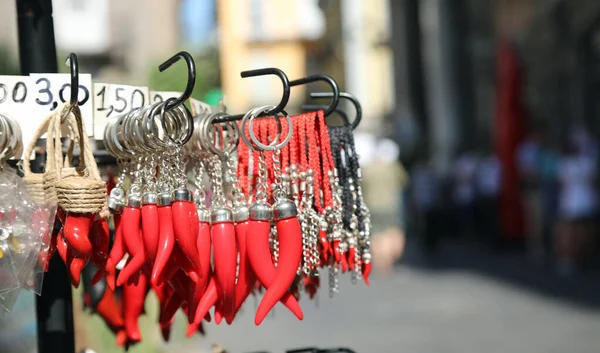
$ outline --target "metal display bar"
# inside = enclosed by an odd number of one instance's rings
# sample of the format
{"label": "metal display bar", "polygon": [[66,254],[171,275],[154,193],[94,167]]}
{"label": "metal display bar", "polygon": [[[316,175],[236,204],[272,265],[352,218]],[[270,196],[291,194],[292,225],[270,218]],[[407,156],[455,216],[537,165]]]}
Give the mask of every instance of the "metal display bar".
{"label": "metal display bar", "polygon": [[[58,256],[54,256],[49,265],[49,271],[45,273],[41,296],[36,296],[38,353],[74,353],[75,351],[71,285],[67,273],[66,267]],[[18,23],[18,37],[20,70],[22,75],[27,75],[31,73],[57,73],[57,58],[52,13],[52,0],[16,0]],[[40,160],[32,164],[32,169],[39,171],[40,167]]]}

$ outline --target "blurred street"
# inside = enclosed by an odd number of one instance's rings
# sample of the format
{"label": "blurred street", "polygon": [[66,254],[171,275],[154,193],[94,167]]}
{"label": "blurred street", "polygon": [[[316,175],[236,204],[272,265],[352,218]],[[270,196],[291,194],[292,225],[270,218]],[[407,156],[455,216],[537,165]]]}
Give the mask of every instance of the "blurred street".
{"label": "blurred street", "polygon": [[358,353],[390,353],[487,352],[491,353],[522,352],[536,353],[595,352],[600,345],[600,299],[597,295],[600,283],[597,278],[558,279],[516,259],[512,255],[486,254],[463,245],[444,246],[444,255],[433,263],[422,259],[409,247],[403,264],[397,266],[389,277],[375,277],[369,289],[363,283],[354,286],[346,280],[341,283],[340,293],[332,300],[321,295],[318,309],[311,303],[304,301],[305,319],[303,323],[298,322],[282,307],[278,305],[275,316],[258,328],[253,325],[251,312],[247,312],[231,327],[206,326],[207,338],[185,341],[182,351],[209,352],[210,343],[219,342],[230,352],[282,352],[286,349],[309,346],[330,347],[342,345],[352,348]]}

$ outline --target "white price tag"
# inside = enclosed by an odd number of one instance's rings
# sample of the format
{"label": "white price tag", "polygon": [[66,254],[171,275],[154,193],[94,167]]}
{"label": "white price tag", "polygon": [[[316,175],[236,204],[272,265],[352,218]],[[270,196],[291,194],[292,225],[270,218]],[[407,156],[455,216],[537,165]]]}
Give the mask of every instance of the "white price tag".
{"label": "white price tag", "polygon": [[[33,96],[31,93],[32,81],[29,76],[0,76],[0,113],[14,119],[20,126],[22,134],[23,149],[29,144],[43,117],[38,117],[31,114],[31,109],[33,100]],[[14,158],[18,159],[22,156],[15,156]]]}
{"label": "white price tag", "polygon": [[[61,104],[70,99],[70,74],[31,74],[32,84],[30,90],[34,100],[33,103],[32,114],[42,119],[57,108]],[[92,79],[91,74],[79,74],[79,91],[78,95],[79,101],[79,106],[84,120],[85,130],[89,136],[93,136],[94,131],[93,116],[93,104],[91,95],[92,89]]]}
{"label": "white price tag", "polygon": [[191,110],[195,115],[204,114],[208,114],[213,112],[217,109],[201,101],[191,98],[189,99]]}
{"label": "white price tag", "polygon": [[108,120],[118,115],[127,113],[134,109],[149,105],[150,101],[150,95],[147,87],[142,87],[134,86],[99,83],[94,83],[94,136],[96,140],[102,140],[104,137],[104,131]]}
{"label": "white price tag", "polygon": [[150,91],[150,104],[158,103],[159,102],[163,102],[168,99],[171,98],[177,98],[181,96],[182,94],[181,92],[159,91]]}

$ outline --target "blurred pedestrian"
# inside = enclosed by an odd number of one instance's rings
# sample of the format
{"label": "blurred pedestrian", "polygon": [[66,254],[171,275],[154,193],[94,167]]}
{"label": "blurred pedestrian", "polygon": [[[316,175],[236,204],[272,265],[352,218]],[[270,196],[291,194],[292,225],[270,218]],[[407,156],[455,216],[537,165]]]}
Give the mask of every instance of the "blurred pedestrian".
{"label": "blurred pedestrian", "polygon": [[592,155],[584,151],[571,139],[565,143],[564,152],[560,159],[558,173],[560,185],[559,204],[559,210],[560,222],[557,228],[556,239],[557,254],[559,258],[557,269],[561,275],[570,275],[576,272],[585,250],[589,245],[594,234],[594,225],[598,203],[595,186],[596,170],[597,164]]}
{"label": "blurred pedestrian", "polygon": [[499,221],[499,197],[501,186],[502,169],[500,160],[487,148],[479,158],[475,177],[477,198],[476,205],[476,223],[478,234],[484,237],[485,241],[492,247],[496,247],[500,245],[501,237],[501,233]]}
{"label": "blurred pedestrian", "polygon": [[519,146],[517,150],[517,165],[520,183],[521,201],[524,209],[525,217],[525,231],[530,255],[535,262],[540,263],[543,259],[543,247],[541,227],[541,205],[539,185],[539,161],[542,138],[542,133],[538,131],[534,131],[528,135],[524,141]]}
{"label": "blurred pedestrian", "polygon": [[466,151],[459,154],[453,165],[452,176],[452,201],[455,206],[454,227],[455,235],[469,237],[473,235],[474,225],[475,197],[476,199],[475,182],[475,177],[477,169],[478,159],[476,154],[470,151]]}
{"label": "blurred pedestrian", "polygon": [[419,233],[420,241],[423,250],[428,253],[434,252],[437,248],[440,234],[439,226],[440,222],[439,185],[439,180],[431,161],[426,158],[422,158],[412,167],[410,178],[410,193],[412,204],[412,208],[415,214],[417,232]]}

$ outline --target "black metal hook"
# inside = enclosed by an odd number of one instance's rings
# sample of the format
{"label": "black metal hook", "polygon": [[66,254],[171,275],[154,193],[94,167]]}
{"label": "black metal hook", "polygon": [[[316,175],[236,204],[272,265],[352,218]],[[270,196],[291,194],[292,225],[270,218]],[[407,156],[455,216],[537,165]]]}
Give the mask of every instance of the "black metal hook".
{"label": "black metal hook", "polygon": [[266,113],[266,115],[273,115],[278,113],[282,111],[286,106],[289,100],[290,93],[290,89],[291,85],[287,76],[282,70],[275,68],[265,68],[263,69],[249,70],[241,72],[241,77],[244,78],[268,75],[269,74],[278,76],[282,82],[283,88],[283,94],[281,99],[278,105],[272,110]]}
{"label": "black metal hook", "polygon": [[[289,100],[290,92],[290,83],[288,78],[286,74],[281,70],[277,68],[264,68],[262,69],[249,70],[241,72],[241,77],[244,78],[268,75],[274,75],[278,77],[281,81],[283,86],[283,92],[281,100],[275,108],[270,111],[261,115],[275,115],[283,111]],[[232,115],[221,118],[215,119],[212,123],[221,123],[233,121],[241,120],[245,114],[239,114],[237,115]]]}
{"label": "black metal hook", "polygon": [[[354,105],[356,113],[355,119],[351,123],[353,129],[355,129],[360,123],[362,119],[362,107],[360,103],[357,98],[353,95],[349,93],[345,92],[340,92],[340,97],[347,99]],[[328,98],[333,96],[333,94],[328,92],[314,92],[309,94],[311,98]],[[318,106],[310,105],[306,105],[302,107],[308,110],[313,109]],[[324,115],[328,115],[326,111]],[[323,109],[321,107],[317,109]]]}
{"label": "black metal hook", "polygon": [[167,111],[181,104],[184,104],[186,100],[190,97],[194,89],[196,80],[196,70],[195,63],[193,57],[189,53],[185,51],[181,51],[170,58],[163,63],[159,66],[159,70],[161,73],[177,62],[181,59],[185,60],[187,65],[188,73],[186,88],[180,97],[174,99],[167,103]]}
{"label": "black metal hook", "polygon": [[70,103],[73,107],[78,105],[79,79],[78,59],[76,54],[70,53],[65,62],[65,66],[66,65],[70,67],[70,77],[71,75],[70,84]]}
{"label": "black metal hook", "polygon": [[303,84],[306,84],[318,81],[323,81],[327,83],[332,87],[332,91],[328,97],[332,97],[331,104],[325,110],[325,115],[329,115],[334,112],[339,103],[340,94],[340,90],[338,85],[336,81],[331,77],[327,75],[323,74],[314,74],[300,79],[294,80],[290,82],[290,86],[295,86]]}

